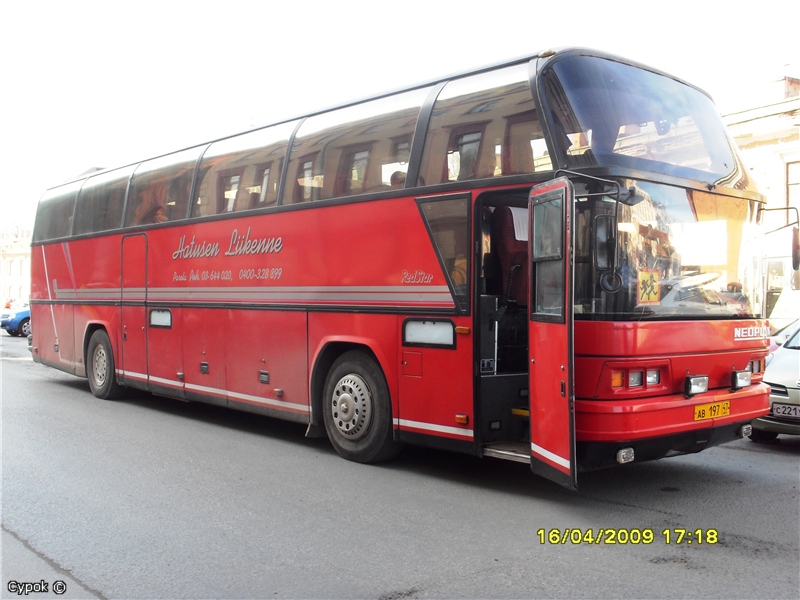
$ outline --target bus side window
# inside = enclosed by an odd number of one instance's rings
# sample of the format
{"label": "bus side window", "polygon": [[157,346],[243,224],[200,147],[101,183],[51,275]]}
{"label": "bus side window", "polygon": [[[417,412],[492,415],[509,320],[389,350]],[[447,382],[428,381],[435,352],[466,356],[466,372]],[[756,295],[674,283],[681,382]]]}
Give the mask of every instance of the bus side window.
{"label": "bus side window", "polygon": [[39,242],[64,237],[71,235],[74,208],[77,195],[84,181],[80,180],[48,191],[40,199],[37,210],[32,241]]}
{"label": "bus side window", "polygon": [[387,97],[317,115],[309,118],[300,126],[292,145],[284,203],[298,203],[401,188],[407,171],[411,143],[420,109],[429,90],[423,89]]}
{"label": "bus side window", "polygon": [[198,172],[197,185],[192,203],[191,217],[197,217],[262,208],[277,205],[282,165],[287,150],[289,137],[296,126],[296,121],[249,132],[212,143],[204,153]]}
{"label": "bus side window", "polygon": [[195,167],[201,148],[197,147],[141,163],[136,168],[131,183],[125,218],[125,226],[143,225],[185,219],[187,215],[191,185]]}
{"label": "bus side window", "polygon": [[435,103],[425,142],[420,173],[420,183],[434,184],[528,173],[553,169],[535,109],[528,79],[528,65],[523,64],[448,82],[439,95]]}
{"label": "bus side window", "polygon": [[129,167],[99,174],[89,178],[84,184],[79,195],[73,234],[77,235],[87,233],[99,232],[122,227],[122,211],[129,178],[133,167]]}

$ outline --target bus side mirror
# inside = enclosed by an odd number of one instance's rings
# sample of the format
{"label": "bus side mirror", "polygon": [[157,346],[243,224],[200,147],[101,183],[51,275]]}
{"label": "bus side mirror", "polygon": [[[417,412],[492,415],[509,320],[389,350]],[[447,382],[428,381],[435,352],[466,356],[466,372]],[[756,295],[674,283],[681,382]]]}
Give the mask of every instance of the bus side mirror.
{"label": "bus side mirror", "polygon": [[794,270],[800,270],[800,229],[797,225],[793,228],[792,243],[792,266]]}
{"label": "bus side mirror", "polygon": [[614,293],[622,287],[622,278],[616,271],[617,267],[616,260],[617,236],[617,221],[616,214],[612,215],[597,215],[594,220],[595,226],[595,240],[593,257],[594,265],[599,273],[599,285],[605,292]]}
{"label": "bus side mirror", "polygon": [[616,220],[614,215],[597,215],[595,218],[595,235],[594,260],[596,269],[600,271],[606,271],[615,269],[616,238],[615,233],[615,224]]}

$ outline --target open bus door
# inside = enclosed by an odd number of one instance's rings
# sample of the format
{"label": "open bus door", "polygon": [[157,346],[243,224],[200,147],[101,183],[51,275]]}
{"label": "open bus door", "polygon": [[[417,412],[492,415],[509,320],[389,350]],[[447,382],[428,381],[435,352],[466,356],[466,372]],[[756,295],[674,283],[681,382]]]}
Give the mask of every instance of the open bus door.
{"label": "open bus door", "polygon": [[575,442],[573,368],[573,260],[572,241],[574,192],[572,184],[565,178],[560,178],[532,188],[529,197],[529,259],[531,263],[529,343],[530,362],[529,375],[531,466],[534,473],[552,480],[572,490],[577,489]]}

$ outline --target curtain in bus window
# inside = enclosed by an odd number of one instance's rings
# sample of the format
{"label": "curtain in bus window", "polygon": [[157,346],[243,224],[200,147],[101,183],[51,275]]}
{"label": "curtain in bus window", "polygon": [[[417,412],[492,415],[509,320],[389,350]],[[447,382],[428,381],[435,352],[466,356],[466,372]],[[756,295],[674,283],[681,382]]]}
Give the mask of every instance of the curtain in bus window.
{"label": "curtain in bus window", "polygon": [[32,241],[39,242],[64,237],[71,235],[75,201],[83,181],[81,180],[48,191],[43,195],[38,204]]}
{"label": "curtain in bus window", "polygon": [[133,171],[133,166],[105,173],[100,174],[87,179],[80,192],[75,213],[74,235],[104,231],[121,227],[125,197],[130,175]]}
{"label": "curtain in bus window", "polygon": [[141,163],[136,169],[131,182],[125,217],[125,226],[143,225],[183,219],[187,217],[188,207],[195,165],[202,149],[197,147]]}
{"label": "curtain in bus window", "polygon": [[441,199],[428,199],[419,201],[420,209],[433,239],[434,245],[459,305],[462,310],[468,309],[469,269],[468,259],[469,239],[469,196]]}
{"label": "curtain in bus window", "polygon": [[277,204],[280,182],[280,178],[289,138],[298,122],[289,122],[225,139],[211,144],[204,154],[198,173],[197,186],[192,203],[191,216],[196,217],[269,207]]}
{"label": "curtain in bus window", "polygon": [[297,203],[387,190],[404,186],[413,135],[421,106],[430,90],[422,89],[395,95],[310,117],[300,127],[293,143],[288,171],[284,203]]}
{"label": "curtain in bus window", "polygon": [[552,169],[544,137],[534,105],[529,83],[527,63],[449,82],[440,93],[435,103],[424,148],[419,185],[427,185],[527,173]]}

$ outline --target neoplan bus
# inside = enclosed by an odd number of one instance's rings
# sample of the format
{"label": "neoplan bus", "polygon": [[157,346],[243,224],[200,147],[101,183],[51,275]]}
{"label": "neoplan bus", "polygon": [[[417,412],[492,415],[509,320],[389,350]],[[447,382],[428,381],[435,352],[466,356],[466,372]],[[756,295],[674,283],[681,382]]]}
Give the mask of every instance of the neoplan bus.
{"label": "neoplan bus", "polygon": [[387,460],[407,443],[529,463],[534,471],[574,490],[578,471],[693,452],[749,434],[749,422],[769,412],[768,386],[762,383],[768,325],[743,303],[729,304],[717,293],[736,281],[747,297],[758,284],[748,244],[763,198],[750,180],[711,100],[701,90],[655,70],[590,50],[551,51],[298,118],[90,176],[46,191],[39,204],[32,248],[33,357],[38,362],[87,378],[95,396],[116,399],[126,386],[184,400],[206,402],[308,424],[308,435],[326,435],[341,456],[361,463]]}

